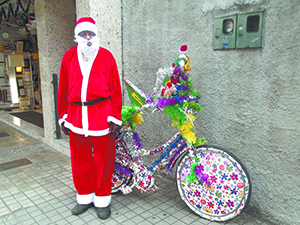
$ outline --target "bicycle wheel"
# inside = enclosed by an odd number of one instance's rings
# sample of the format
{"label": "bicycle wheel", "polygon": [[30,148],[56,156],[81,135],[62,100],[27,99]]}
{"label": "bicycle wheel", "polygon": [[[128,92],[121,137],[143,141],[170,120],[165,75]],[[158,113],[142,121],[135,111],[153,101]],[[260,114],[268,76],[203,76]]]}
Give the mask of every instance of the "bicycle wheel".
{"label": "bicycle wheel", "polygon": [[113,173],[112,180],[112,189],[111,193],[115,193],[121,190],[121,188],[127,185],[131,182],[132,178],[132,175],[126,173],[122,173],[119,171],[115,169]]}
{"label": "bicycle wheel", "polygon": [[[200,216],[212,221],[225,221],[238,216],[247,205],[249,201],[251,192],[250,187],[250,181],[249,177],[241,163],[235,156],[217,148],[208,146],[200,146],[195,151],[196,158],[191,158],[188,153],[183,157],[177,168],[177,182],[178,190],[182,199],[190,209]],[[197,177],[194,169],[196,165],[209,177],[209,181],[202,180]]]}

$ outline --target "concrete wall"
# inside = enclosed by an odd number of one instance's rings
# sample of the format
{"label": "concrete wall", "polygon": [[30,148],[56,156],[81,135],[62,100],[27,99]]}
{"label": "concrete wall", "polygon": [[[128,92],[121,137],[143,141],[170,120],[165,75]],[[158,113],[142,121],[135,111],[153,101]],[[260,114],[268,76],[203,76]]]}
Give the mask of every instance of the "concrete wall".
{"label": "concrete wall", "polygon": [[40,69],[42,96],[43,105],[44,129],[45,143],[52,144],[55,139],[55,112],[52,79],[52,74],[59,74],[61,61],[64,54],[67,50],[75,45],[74,38],[74,28],[76,16],[75,11],[75,0],[67,0],[63,1],[55,0],[51,1],[43,0],[36,0],[35,4],[37,27],[38,45]]}
{"label": "concrete wall", "polygon": [[[128,78],[146,93],[151,93],[155,82],[155,73],[159,67],[168,67],[178,56],[178,50],[182,44],[187,44],[192,68],[190,75],[196,90],[200,92],[202,96],[201,102],[203,109],[196,120],[197,136],[205,135],[211,145],[216,145],[233,152],[245,165],[252,181],[252,198],[247,212],[278,224],[300,224],[300,216],[299,175],[300,167],[299,163],[300,155],[299,151],[300,139],[300,76],[299,49],[300,51],[299,0],[244,0],[236,1],[232,0],[220,1],[215,0],[191,1],[178,1],[129,0],[123,3],[123,60],[124,76]],[[231,50],[225,50],[217,51],[213,50],[214,17],[259,9],[264,9],[263,22],[263,47],[259,49]],[[145,125],[147,130],[137,129],[146,147],[154,147],[168,139],[175,130],[171,128],[171,122],[162,115],[145,116],[146,120]]]}

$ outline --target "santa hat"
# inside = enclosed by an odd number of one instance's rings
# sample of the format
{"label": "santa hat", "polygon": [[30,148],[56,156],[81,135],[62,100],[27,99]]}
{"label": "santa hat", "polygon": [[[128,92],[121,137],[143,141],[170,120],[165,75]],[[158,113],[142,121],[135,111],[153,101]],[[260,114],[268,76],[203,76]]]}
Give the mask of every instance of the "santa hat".
{"label": "santa hat", "polygon": [[187,55],[186,57],[187,49],[187,45],[182,45],[179,51],[179,58],[185,58],[183,59],[187,60]]}
{"label": "santa hat", "polygon": [[75,25],[74,34],[76,35],[83,31],[91,31],[95,33],[96,35],[97,33],[97,28],[95,24],[95,21],[90,17],[83,17],[81,18],[77,21]]}
{"label": "santa hat", "polygon": [[180,49],[180,53],[187,53],[187,45],[182,45]]}

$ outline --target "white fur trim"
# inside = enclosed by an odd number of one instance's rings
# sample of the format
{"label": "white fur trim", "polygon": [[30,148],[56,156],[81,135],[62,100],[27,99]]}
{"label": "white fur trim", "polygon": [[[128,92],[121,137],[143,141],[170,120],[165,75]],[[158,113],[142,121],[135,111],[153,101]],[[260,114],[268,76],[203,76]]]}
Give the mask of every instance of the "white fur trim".
{"label": "white fur trim", "polygon": [[183,67],[185,64],[184,60],[181,60],[179,63],[179,65]]}
{"label": "white fur trim", "polygon": [[185,53],[187,52],[182,52],[179,54],[179,58],[185,58],[183,59],[187,60],[187,57]]}
{"label": "white fur trim", "polygon": [[59,125],[61,126],[62,123],[65,122],[66,117],[67,119],[68,114],[64,114],[62,118],[58,120]]}
{"label": "white fur trim", "polygon": [[104,136],[108,134],[109,134],[109,128],[108,128],[104,130],[95,131],[85,130],[81,129],[83,128],[79,128],[74,126],[70,123],[66,121],[65,123],[65,127],[69,128],[71,130],[75,133],[87,136]]}
{"label": "white fur trim", "polygon": [[82,122],[83,130],[86,138],[88,135],[87,136],[88,127],[88,113],[87,106],[82,106]]}
{"label": "white fur trim", "polygon": [[94,24],[90,22],[82,22],[78,24],[77,25],[74,30],[74,33],[75,35],[78,34],[83,31],[91,31],[95,33],[96,35],[97,33],[97,26]]}
{"label": "white fur trim", "polygon": [[77,194],[77,203],[80,204],[89,204],[93,202],[94,200],[94,193],[90,193],[92,194],[82,195]]}
{"label": "white fur trim", "polygon": [[182,73],[184,70],[185,61],[183,60],[182,59],[179,63],[179,66]]}
{"label": "white fur trim", "polygon": [[108,116],[107,118],[107,122],[112,122],[116,124],[117,125],[121,126],[122,125],[122,121],[121,120],[117,120],[117,119],[111,116]]}
{"label": "white fur trim", "polygon": [[103,208],[109,206],[111,202],[111,195],[107,196],[94,196],[94,206],[97,207]]}
{"label": "white fur trim", "polygon": [[[85,62],[81,51],[78,47],[77,49],[77,52],[79,64],[83,78],[81,92],[81,101],[84,102],[86,101],[87,91],[88,83],[91,69],[94,61],[98,53],[94,57],[89,60]],[[87,106],[82,106],[82,119],[83,133],[87,138],[89,132],[88,128],[89,126],[88,115],[88,111]],[[101,136],[103,135],[98,135]]]}

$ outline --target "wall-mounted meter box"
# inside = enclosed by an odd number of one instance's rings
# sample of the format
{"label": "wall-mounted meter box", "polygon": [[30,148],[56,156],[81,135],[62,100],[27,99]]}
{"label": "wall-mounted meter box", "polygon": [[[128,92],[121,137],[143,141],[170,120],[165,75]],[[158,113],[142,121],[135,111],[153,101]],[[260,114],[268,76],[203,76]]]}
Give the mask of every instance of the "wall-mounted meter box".
{"label": "wall-mounted meter box", "polygon": [[244,12],[237,14],[230,15],[218,17],[214,18],[214,49],[224,49],[247,48],[258,48],[262,46],[262,20],[263,10],[258,11]]}
{"label": "wall-mounted meter box", "polygon": [[229,15],[220,17],[216,17],[214,21],[214,49],[233,49],[235,48],[236,38],[236,21],[237,15],[235,14],[233,15]]}
{"label": "wall-mounted meter box", "polygon": [[247,12],[238,14],[237,21],[237,29],[236,44],[236,48],[257,48],[262,46],[262,17],[263,11],[253,11],[251,12]]}

